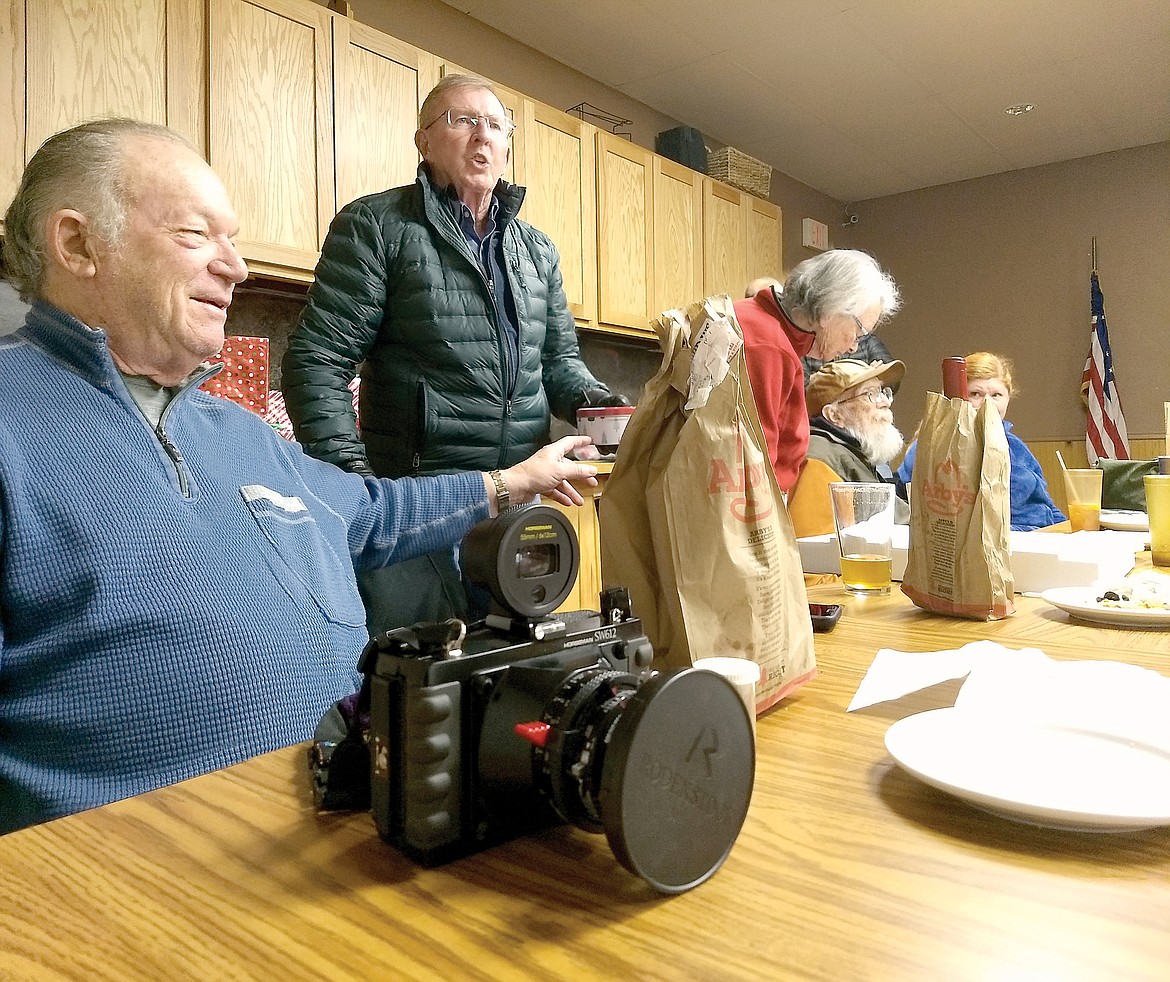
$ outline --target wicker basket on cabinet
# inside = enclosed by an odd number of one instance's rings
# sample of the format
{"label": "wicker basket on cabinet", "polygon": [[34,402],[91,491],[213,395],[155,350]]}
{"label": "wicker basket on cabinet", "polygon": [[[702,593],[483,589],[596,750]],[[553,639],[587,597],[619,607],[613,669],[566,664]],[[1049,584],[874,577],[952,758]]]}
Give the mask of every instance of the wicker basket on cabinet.
{"label": "wicker basket on cabinet", "polygon": [[711,177],[762,198],[769,197],[771,166],[733,147],[725,147],[708,153],[708,173]]}

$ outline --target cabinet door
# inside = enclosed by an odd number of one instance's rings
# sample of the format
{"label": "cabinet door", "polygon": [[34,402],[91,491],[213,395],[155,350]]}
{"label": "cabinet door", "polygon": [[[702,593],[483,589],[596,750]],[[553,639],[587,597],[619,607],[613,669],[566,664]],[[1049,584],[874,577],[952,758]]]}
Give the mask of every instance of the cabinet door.
{"label": "cabinet door", "polygon": [[[19,183],[26,159],[25,102],[26,89],[25,82],[25,5],[19,0],[3,0],[0,4],[0,197],[5,203],[11,202]],[[3,215],[0,215],[0,232],[3,228]]]}
{"label": "cabinet door", "polygon": [[702,177],[696,171],[656,155],[654,162],[654,237],[653,315],[675,307],[683,307],[703,297],[702,228]]}
{"label": "cabinet door", "polygon": [[209,161],[224,182],[240,219],[239,248],[253,271],[291,279],[310,279],[334,206],[332,66],[329,11],[306,0],[209,0]]}
{"label": "cabinet door", "polygon": [[601,567],[600,527],[598,516],[598,508],[606,477],[599,475],[599,484],[595,487],[573,484],[585,499],[583,506],[564,506],[552,501],[546,502],[564,513],[577,535],[580,555],[580,563],[578,576],[572,591],[558,609],[560,611],[597,610],[602,586]]}
{"label": "cabinet door", "polygon": [[521,218],[550,237],[560,253],[562,276],[570,310],[578,322],[592,324],[596,322],[596,220],[594,131],[591,126],[571,116],[531,100],[524,100],[522,153],[517,153],[517,180],[527,188]]}
{"label": "cabinet door", "polygon": [[420,104],[437,79],[437,63],[432,55],[346,18],[337,17],[333,25],[334,89],[336,156],[336,209],[363,195],[415,182],[419,158],[414,142]]}
{"label": "cabinet door", "polygon": [[27,3],[28,91],[30,117],[27,130],[29,147],[33,152],[47,136],[90,116],[122,115],[161,125],[166,122],[166,0],[141,0],[132,4],[119,0],[37,0]]}
{"label": "cabinet door", "polygon": [[745,283],[758,277],[768,276],[783,280],[782,249],[782,220],[781,209],[770,202],[754,197],[749,197],[747,275]]}
{"label": "cabinet door", "polygon": [[48,136],[83,120],[106,116],[123,116],[171,126],[204,150],[205,85],[200,54],[205,42],[204,23],[197,5],[189,0],[9,0],[0,10],[0,82],[8,96],[0,110],[0,198],[11,200],[25,163]]}
{"label": "cabinet door", "polygon": [[598,267],[598,319],[601,326],[643,336],[651,332],[649,323],[654,314],[652,310],[654,154],[610,133],[597,132]]}
{"label": "cabinet door", "polygon": [[704,196],[704,295],[727,293],[734,299],[742,297],[747,281],[747,217],[750,207],[747,194],[706,178]]}

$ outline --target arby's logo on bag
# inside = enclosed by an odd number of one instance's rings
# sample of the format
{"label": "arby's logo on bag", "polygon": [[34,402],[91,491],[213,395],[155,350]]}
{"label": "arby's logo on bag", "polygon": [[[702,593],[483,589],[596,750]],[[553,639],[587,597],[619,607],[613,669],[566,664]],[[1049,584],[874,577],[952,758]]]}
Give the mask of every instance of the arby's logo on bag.
{"label": "arby's logo on bag", "polygon": [[976,499],[976,491],[964,486],[960,466],[954,460],[944,460],[935,468],[933,481],[927,480],[924,484],[923,493],[928,510],[934,514],[944,516],[953,516],[973,506]]}
{"label": "arby's logo on bag", "polygon": [[718,457],[712,458],[709,472],[708,491],[710,495],[730,495],[729,512],[737,520],[745,524],[753,524],[769,519],[773,512],[774,504],[766,468],[768,463],[762,456],[754,462],[744,459],[742,435],[737,439],[735,460],[730,462]]}

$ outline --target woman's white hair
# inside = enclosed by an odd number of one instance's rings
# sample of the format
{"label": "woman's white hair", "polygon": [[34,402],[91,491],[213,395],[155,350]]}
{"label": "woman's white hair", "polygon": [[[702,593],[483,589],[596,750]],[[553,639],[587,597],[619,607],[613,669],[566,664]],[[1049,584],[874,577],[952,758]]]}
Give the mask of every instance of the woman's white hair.
{"label": "woman's white hair", "polygon": [[868,253],[857,250],[830,250],[802,262],[792,269],[784,283],[783,302],[787,311],[801,310],[814,322],[837,315],[859,315],[877,303],[880,307],[879,323],[894,314],[900,306],[900,296],[895,282]]}

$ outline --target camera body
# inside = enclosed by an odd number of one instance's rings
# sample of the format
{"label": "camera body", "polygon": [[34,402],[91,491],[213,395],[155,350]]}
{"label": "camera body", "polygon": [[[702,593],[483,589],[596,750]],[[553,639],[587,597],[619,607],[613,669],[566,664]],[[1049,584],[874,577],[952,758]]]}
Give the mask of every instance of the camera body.
{"label": "camera body", "polygon": [[[574,796],[574,788],[554,795],[541,793],[555,783],[553,750],[514,733],[516,722],[543,723],[547,704],[558,697],[558,708],[574,698],[583,699],[575,713],[585,711],[589,688],[610,699],[632,694],[648,674],[653,652],[639,622],[620,603],[606,616],[587,610],[564,615],[563,630],[544,620],[541,641],[485,626],[460,637],[459,628],[442,625],[384,635],[372,642],[370,673],[370,802],[376,826],[384,838],[423,864],[433,865],[562,820],[599,820],[565,801],[565,815],[558,815],[553,801]],[[558,746],[558,756],[574,751]]]}
{"label": "camera body", "polygon": [[[462,561],[467,578],[491,594],[488,617],[470,628],[461,620],[419,624],[378,635],[364,649],[358,667],[366,679],[360,697],[341,701],[323,720],[309,757],[317,801],[320,808],[371,808],[380,836],[426,866],[438,864],[563,821],[606,836],[618,861],[662,893],[678,893],[712,876],[727,856],[746,816],[754,778],[755,751],[751,717],[734,688],[720,675],[696,668],[653,672],[653,649],[623,587],[602,592],[599,611],[555,613],[575,584],[579,556],[575,534],[563,514],[547,505],[527,505],[478,524],[463,541]],[[340,722],[345,738],[334,740]]]}

